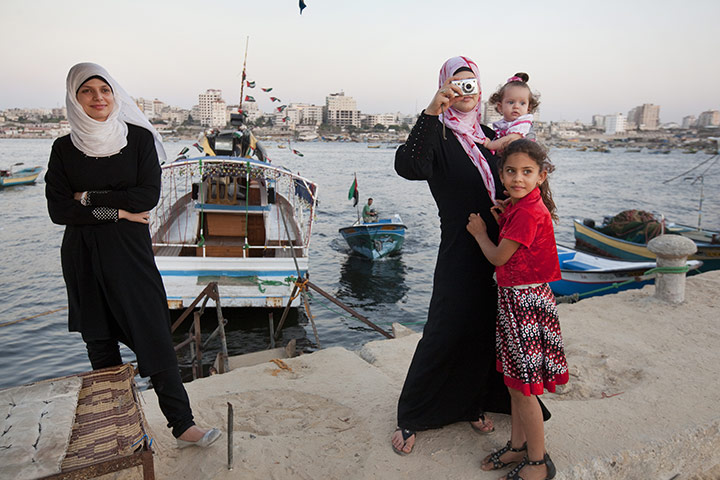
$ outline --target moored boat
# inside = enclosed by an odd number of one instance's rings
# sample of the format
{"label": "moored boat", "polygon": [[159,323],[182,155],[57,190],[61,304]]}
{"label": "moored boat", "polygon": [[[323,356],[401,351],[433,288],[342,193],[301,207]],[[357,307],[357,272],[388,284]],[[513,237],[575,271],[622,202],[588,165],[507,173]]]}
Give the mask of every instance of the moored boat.
{"label": "moored boat", "polygon": [[[562,279],[549,284],[555,295],[566,296],[576,294],[586,297],[608,294],[624,290],[640,288],[654,280],[654,276],[644,274],[657,266],[655,261],[628,261],[605,258],[576,250],[562,245],[557,246]],[[691,260],[686,263],[691,272],[696,270],[704,263],[697,260]]]}
{"label": "moored boat", "polygon": [[340,233],[353,251],[370,259],[378,259],[399,252],[403,246],[406,227],[403,223],[401,217],[397,214],[390,218],[380,219],[375,222],[369,223],[365,223],[361,219],[357,221],[351,226],[339,229]]}
{"label": "moored boat", "polygon": [[[582,221],[574,219],[574,234],[576,241],[576,248],[611,258],[634,261],[652,261],[656,258],[655,254],[649,251],[647,247],[647,242],[630,241],[610,235],[600,230],[604,227],[595,227],[595,222],[591,220]],[[694,260],[701,260],[703,264],[703,271],[720,269],[720,232],[705,230],[701,230],[688,226],[676,224],[665,224],[663,233],[682,235],[694,241],[697,247],[697,252],[688,258]]]}
{"label": "moored boat", "polygon": [[[41,166],[34,166],[36,167],[26,168],[15,171],[11,169],[7,170],[0,170],[0,188],[22,185],[34,184],[42,170]],[[15,165],[21,165],[20,163]]]}
{"label": "moored boat", "polygon": [[[218,155],[193,158],[181,158],[162,167],[163,190],[158,206],[153,212],[150,225],[155,259],[166,289],[169,307],[183,308],[193,301],[209,282],[218,282],[222,305],[232,307],[278,307],[288,304],[295,278],[308,272],[308,250],[317,200],[317,185],[305,178],[264,161],[264,153],[249,132],[219,132],[208,137],[205,151]],[[254,153],[257,158],[249,158]]]}

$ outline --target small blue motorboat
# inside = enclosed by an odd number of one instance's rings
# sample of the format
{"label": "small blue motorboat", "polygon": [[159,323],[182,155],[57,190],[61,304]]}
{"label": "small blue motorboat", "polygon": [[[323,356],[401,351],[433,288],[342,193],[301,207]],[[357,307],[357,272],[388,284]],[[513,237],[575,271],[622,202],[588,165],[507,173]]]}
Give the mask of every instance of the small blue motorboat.
{"label": "small blue motorboat", "polygon": [[[650,261],[643,262],[618,260],[593,255],[564,246],[558,245],[557,247],[562,279],[549,284],[556,296],[568,296],[576,294],[583,298],[614,293],[624,290],[641,288],[654,280],[654,275],[644,275],[647,271],[657,267],[656,262]],[[688,260],[687,265],[690,270],[694,270],[700,267],[704,262],[696,260]]]}
{"label": "small blue motorboat", "polygon": [[[13,186],[33,184],[36,180],[43,168],[37,165],[36,167],[26,168],[20,170],[14,171],[12,169],[6,170],[0,170],[0,188]],[[22,165],[21,163],[15,165]]]}
{"label": "small blue motorboat", "polygon": [[360,219],[351,226],[339,229],[340,233],[353,251],[370,259],[374,260],[400,251],[404,242],[404,238],[406,227],[403,223],[399,215],[395,214],[392,218],[379,219],[371,223],[367,223]]}

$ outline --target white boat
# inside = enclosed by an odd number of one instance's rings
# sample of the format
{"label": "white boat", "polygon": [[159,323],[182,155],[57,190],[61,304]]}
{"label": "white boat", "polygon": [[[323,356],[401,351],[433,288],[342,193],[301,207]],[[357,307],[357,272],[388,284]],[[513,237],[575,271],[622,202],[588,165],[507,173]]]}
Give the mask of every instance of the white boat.
{"label": "white boat", "polygon": [[[232,307],[278,307],[287,305],[297,276],[306,276],[308,268],[308,251],[317,199],[317,184],[286,169],[256,159],[231,155],[238,152],[246,155],[256,150],[241,144],[242,133],[238,132],[224,132],[208,139],[214,153],[230,155],[183,158],[162,166],[162,192],[160,202],[152,214],[150,226],[156,263],[162,276],[170,309],[186,308],[210,282],[217,282],[222,305]],[[292,305],[297,307],[299,300],[295,299]]]}
{"label": "white boat", "polygon": [[[658,266],[655,261],[632,261],[618,260],[597,256],[557,244],[559,261],[562,279],[549,284],[555,294],[564,296],[576,294],[586,297],[608,294],[624,290],[641,288],[655,280],[653,276],[645,273]],[[703,262],[696,260],[688,260],[687,264],[688,270],[695,270],[702,266]]]}

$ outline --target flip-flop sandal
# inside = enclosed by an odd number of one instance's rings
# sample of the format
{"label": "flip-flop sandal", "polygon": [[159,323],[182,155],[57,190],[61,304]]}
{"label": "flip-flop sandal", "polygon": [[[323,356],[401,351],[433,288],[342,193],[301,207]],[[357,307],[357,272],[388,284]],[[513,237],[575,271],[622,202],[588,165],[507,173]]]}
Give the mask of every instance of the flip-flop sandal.
{"label": "flip-flop sandal", "polygon": [[[490,429],[489,430],[478,427],[477,427],[471,422],[469,422],[472,429],[476,432],[480,434],[489,434],[494,432],[495,431],[495,427],[494,426]],[[483,423],[483,427],[484,426],[486,421],[485,416],[484,414],[483,414],[479,416],[479,421],[480,419]]]}
{"label": "flip-flop sandal", "polygon": [[[408,429],[403,429],[399,427],[394,432],[400,431],[402,435],[404,443],[403,444],[403,449],[406,444],[408,439],[414,435],[416,435],[416,432]],[[399,455],[403,456],[407,455],[412,452],[406,452],[401,449],[396,448],[394,444],[390,443],[392,447],[394,452]]]}

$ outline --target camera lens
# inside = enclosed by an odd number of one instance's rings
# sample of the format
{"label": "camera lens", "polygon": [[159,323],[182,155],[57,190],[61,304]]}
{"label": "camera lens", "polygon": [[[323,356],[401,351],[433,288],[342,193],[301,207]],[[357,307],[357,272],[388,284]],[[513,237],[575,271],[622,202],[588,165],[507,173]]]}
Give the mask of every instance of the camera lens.
{"label": "camera lens", "polygon": [[472,91],[472,85],[469,83],[464,83],[463,86],[463,90],[467,92]]}

